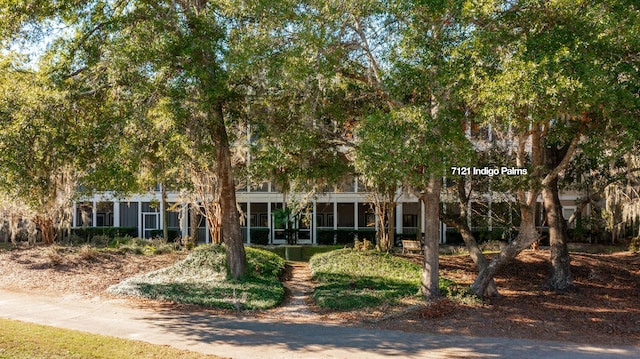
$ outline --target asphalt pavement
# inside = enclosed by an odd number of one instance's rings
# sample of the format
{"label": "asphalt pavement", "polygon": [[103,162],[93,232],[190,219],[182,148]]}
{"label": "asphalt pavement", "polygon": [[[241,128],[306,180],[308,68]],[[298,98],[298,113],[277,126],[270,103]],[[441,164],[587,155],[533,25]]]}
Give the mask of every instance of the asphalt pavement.
{"label": "asphalt pavement", "polygon": [[461,358],[586,358],[594,359],[613,358],[640,358],[640,346],[609,346],[504,338],[487,338],[367,329],[332,325],[314,322],[281,322],[232,316],[213,316],[203,311],[186,312],[169,308],[155,309],[137,307],[124,299],[87,298],[78,295],[48,296],[36,294],[0,290],[0,317],[118,337],[137,340],[231,358]]}

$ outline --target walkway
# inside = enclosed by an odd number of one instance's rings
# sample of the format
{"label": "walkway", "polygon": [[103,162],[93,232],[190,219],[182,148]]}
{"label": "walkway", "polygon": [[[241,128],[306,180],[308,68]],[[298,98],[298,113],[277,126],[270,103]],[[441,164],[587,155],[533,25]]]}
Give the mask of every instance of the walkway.
{"label": "walkway", "polygon": [[[188,312],[166,309],[135,308],[125,300],[107,300],[101,297],[90,300],[74,295],[55,297],[26,293],[9,292],[0,290],[0,316],[7,318],[160,344],[170,345],[177,348],[236,358],[491,358],[640,358],[640,347],[615,347],[501,338],[482,338],[366,329],[331,325],[319,321],[318,317],[309,312],[304,304],[308,297],[309,286],[301,283],[307,282],[301,275],[309,275],[302,267],[294,272],[294,280],[289,283],[292,293],[290,305],[276,311],[292,310],[289,314],[293,320],[288,322],[230,316],[211,316],[204,311]],[[292,308],[297,305],[300,311]]]}

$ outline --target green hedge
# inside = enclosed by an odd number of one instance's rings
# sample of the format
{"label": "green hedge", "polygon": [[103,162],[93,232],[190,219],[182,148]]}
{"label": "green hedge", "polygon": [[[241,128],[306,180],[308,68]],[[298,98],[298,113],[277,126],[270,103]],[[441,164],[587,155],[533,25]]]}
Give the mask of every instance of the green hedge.
{"label": "green hedge", "polygon": [[264,249],[276,254],[285,259],[287,259],[287,248],[299,248],[301,257],[294,260],[307,261],[314,255],[319,253],[323,253],[343,248],[343,246],[337,245],[332,245],[328,246],[322,245],[296,245],[292,246],[286,245],[270,245],[266,246],[260,246],[255,248]]}
{"label": "green hedge", "polygon": [[373,229],[364,229],[360,230],[350,229],[340,229],[336,230],[317,230],[317,243],[320,245],[332,245],[334,244],[343,245],[353,244],[356,238],[361,240],[365,238],[373,243],[376,243],[376,231]]}
{"label": "green hedge", "polygon": [[269,237],[270,229],[268,228],[251,228],[250,231],[251,244],[263,245],[267,245],[269,241]]}
{"label": "green hedge", "polygon": [[89,241],[93,237],[98,235],[105,236],[112,238],[129,236],[132,237],[138,237],[138,231],[137,227],[87,227],[85,228],[76,228],[72,229],[72,234],[77,236],[87,241]]}
{"label": "green hedge", "polygon": [[[168,229],[168,241],[171,242],[175,242],[176,239],[181,237],[181,231],[177,229]],[[152,238],[158,238],[158,237],[162,238],[164,235],[164,233],[162,229],[157,229],[155,230],[151,230],[149,231],[151,239]]]}
{"label": "green hedge", "polygon": [[[479,244],[484,242],[491,241],[500,241],[507,242],[511,239],[515,239],[518,233],[517,231],[506,232],[504,228],[497,228],[491,231],[487,229],[472,230],[472,232],[476,240]],[[446,231],[446,244],[464,244],[464,241],[459,231],[452,229]]]}

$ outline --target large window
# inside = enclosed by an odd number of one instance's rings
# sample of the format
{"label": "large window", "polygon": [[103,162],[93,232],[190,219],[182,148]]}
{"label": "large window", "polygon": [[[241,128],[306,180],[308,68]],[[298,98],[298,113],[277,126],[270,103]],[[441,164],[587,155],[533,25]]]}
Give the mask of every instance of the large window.
{"label": "large window", "polygon": [[93,226],[93,204],[90,202],[79,202],[76,206],[76,227],[89,227]]}
{"label": "large window", "polygon": [[96,226],[101,227],[112,227],[114,224],[114,202],[98,202],[96,208]]}
{"label": "large window", "polygon": [[119,213],[120,220],[120,226],[125,227],[138,227],[138,202],[120,202],[120,215]]}

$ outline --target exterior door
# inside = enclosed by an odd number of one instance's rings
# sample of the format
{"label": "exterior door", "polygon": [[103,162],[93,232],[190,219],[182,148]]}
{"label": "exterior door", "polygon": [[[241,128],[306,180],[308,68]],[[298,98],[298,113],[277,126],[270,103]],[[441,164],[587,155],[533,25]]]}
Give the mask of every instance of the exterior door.
{"label": "exterior door", "polygon": [[143,213],[143,234],[144,238],[150,238],[152,234],[151,231],[159,229],[159,213]]}

